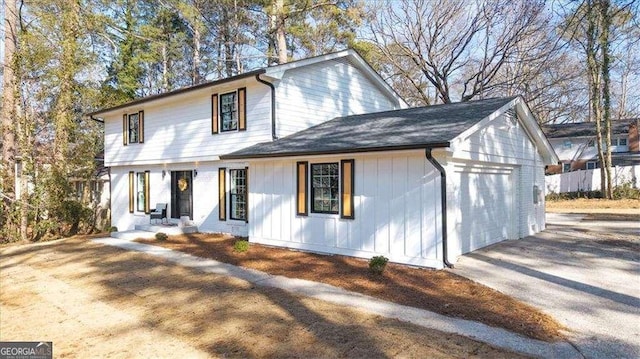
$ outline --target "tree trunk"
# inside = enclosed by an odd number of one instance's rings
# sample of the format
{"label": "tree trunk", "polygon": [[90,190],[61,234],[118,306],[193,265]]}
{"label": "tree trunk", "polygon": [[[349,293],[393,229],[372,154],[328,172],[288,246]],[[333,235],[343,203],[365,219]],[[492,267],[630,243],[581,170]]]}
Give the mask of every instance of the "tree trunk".
{"label": "tree trunk", "polygon": [[613,188],[611,172],[611,117],[610,80],[610,61],[609,34],[611,23],[610,9],[610,4],[609,0],[599,0],[600,10],[601,29],[600,38],[600,44],[602,56],[602,65],[601,69],[602,77],[603,120],[605,126],[605,130],[606,152],[604,157],[605,161],[605,175],[607,184],[605,197],[608,199],[613,199]]}
{"label": "tree trunk", "polygon": [[275,0],[277,11],[276,13],[278,18],[277,25],[276,36],[277,40],[278,60],[279,64],[287,63],[288,59],[286,37],[285,21],[284,6],[284,0]]}
{"label": "tree trunk", "polygon": [[163,43],[162,46],[161,52],[162,60],[162,92],[167,92],[169,88],[168,77],[168,60],[169,62],[167,51],[167,43]]}
{"label": "tree trunk", "polygon": [[589,89],[590,112],[595,123],[596,135],[596,145],[598,154],[598,158],[601,165],[600,171],[601,185],[601,195],[605,197],[606,189],[606,168],[605,158],[603,152],[602,129],[602,118],[600,96],[600,77],[601,73],[599,65],[597,61],[596,32],[598,21],[598,16],[593,1],[587,0],[586,2],[587,10],[587,41],[585,51],[586,51]]}
{"label": "tree trunk", "polygon": [[200,65],[201,67],[200,48],[200,44],[201,40],[200,38],[201,34],[200,33],[198,21],[194,19],[193,28],[193,54],[192,83],[193,85],[201,83]]}
{"label": "tree trunk", "polygon": [[[2,174],[0,178],[0,192],[6,196],[15,198],[15,164],[16,148],[15,125],[17,84],[14,73],[15,59],[14,55],[16,50],[18,22],[16,0],[4,0],[4,20],[5,24],[3,77],[2,106],[0,113],[1,120],[0,124],[2,133]],[[0,201],[0,227],[8,229],[13,226],[9,212],[9,208],[12,204],[7,198],[3,197]]]}
{"label": "tree trunk", "polygon": [[284,0],[273,0],[271,7],[271,12],[269,16],[269,31],[267,56],[269,65],[276,63],[277,64],[281,64],[286,63],[288,59],[287,52],[286,36],[285,19]]}

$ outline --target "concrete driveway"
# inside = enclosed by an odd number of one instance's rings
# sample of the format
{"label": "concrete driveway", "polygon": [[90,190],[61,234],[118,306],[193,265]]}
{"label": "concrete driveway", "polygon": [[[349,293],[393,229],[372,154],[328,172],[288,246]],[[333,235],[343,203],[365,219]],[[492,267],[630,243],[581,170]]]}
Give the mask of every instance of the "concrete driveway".
{"label": "concrete driveway", "polygon": [[537,235],[520,240],[506,241],[464,256],[460,259],[453,272],[484,284],[529,303],[551,315],[569,329],[569,341],[587,358],[640,358],[640,221],[592,220],[585,219],[583,215],[561,214],[548,214],[547,230]]}

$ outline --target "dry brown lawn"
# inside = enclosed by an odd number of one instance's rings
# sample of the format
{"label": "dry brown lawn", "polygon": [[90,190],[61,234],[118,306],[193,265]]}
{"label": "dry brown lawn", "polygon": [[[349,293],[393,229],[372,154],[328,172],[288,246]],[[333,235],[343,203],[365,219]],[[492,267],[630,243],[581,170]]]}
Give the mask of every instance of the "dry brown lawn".
{"label": "dry brown lawn", "polygon": [[578,198],[577,199],[565,200],[560,200],[546,201],[546,208],[547,212],[564,213],[599,213],[622,214],[638,215],[640,220],[640,200],[630,199],[613,200]]}
{"label": "dry brown lawn", "polygon": [[186,235],[172,236],[166,241],[147,240],[139,239],[139,242],[157,245],[190,254],[286,277],[303,279],[325,283],[400,304],[433,311],[445,315],[477,321],[496,327],[501,327],[537,339],[548,341],[554,341],[563,339],[561,325],[552,318],[533,307],[492,289],[447,271],[425,269],[390,263],[382,276],[370,274],[366,260],[336,255],[323,255],[255,244],[251,244],[249,251],[242,253],[233,252],[233,244],[237,239],[230,236],[197,233]]}
{"label": "dry brown lawn", "polygon": [[18,246],[0,246],[0,341],[52,341],[55,358],[99,357],[110,358],[370,358],[397,357],[430,358],[524,358],[518,354],[454,334],[448,334],[315,299],[297,296],[278,289],[255,286],[248,282],[226,276],[205,273],[168,262],[150,255],[96,244],[78,237],[62,241]]}

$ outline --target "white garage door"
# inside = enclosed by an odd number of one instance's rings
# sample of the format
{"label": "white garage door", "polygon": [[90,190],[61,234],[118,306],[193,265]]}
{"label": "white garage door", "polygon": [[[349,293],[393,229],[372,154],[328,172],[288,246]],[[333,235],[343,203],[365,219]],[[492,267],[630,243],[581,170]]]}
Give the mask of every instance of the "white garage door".
{"label": "white garage door", "polygon": [[499,171],[493,171],[489,173],[474,173],[464,172],[460,173],[460,202],[459,216],[456,221],[459,229],[462,253],[466,253],[503,240],[515,238],[516,229],[517,209],[516,202],[518,185],[517,176],[517,171],[510,169]]}

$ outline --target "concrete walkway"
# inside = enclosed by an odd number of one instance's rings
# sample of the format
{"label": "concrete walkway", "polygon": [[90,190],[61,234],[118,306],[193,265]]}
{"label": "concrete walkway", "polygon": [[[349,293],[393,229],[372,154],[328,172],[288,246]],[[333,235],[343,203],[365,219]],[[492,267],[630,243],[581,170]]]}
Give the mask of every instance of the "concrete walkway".
{"label": "concrete walkway", "polygon": [[458,262],[453,272],[498,290],[532,305],[552,316],[571,331],[570,340],[585,358],[640,358],[640,240],[640,221],[595,221],[585,219],[583,215],[565,214],[549,214],[547,231],[520,240],[506,241],[463,256]]}
{"label": "concrete walkway", "polygon": [[278,288],[294,294],[305,296],[361,310],[389,318],[393,318],[439,331],[458,334],[499,347],[542,358],[579,358],[583,357],[567,342],[551,343],[530,339],[500,328],[491,327],[481,323],[444,316],[428,311],[400,305],[388,302],[325,284],[273,275],[187,254],[160,247],[138,243],[116,238],[100,238],[93,241],[98,243],[153,255],[183,266],[196,269],[206,273],[211,273],[229,276],[245,280],[259,286]]}

